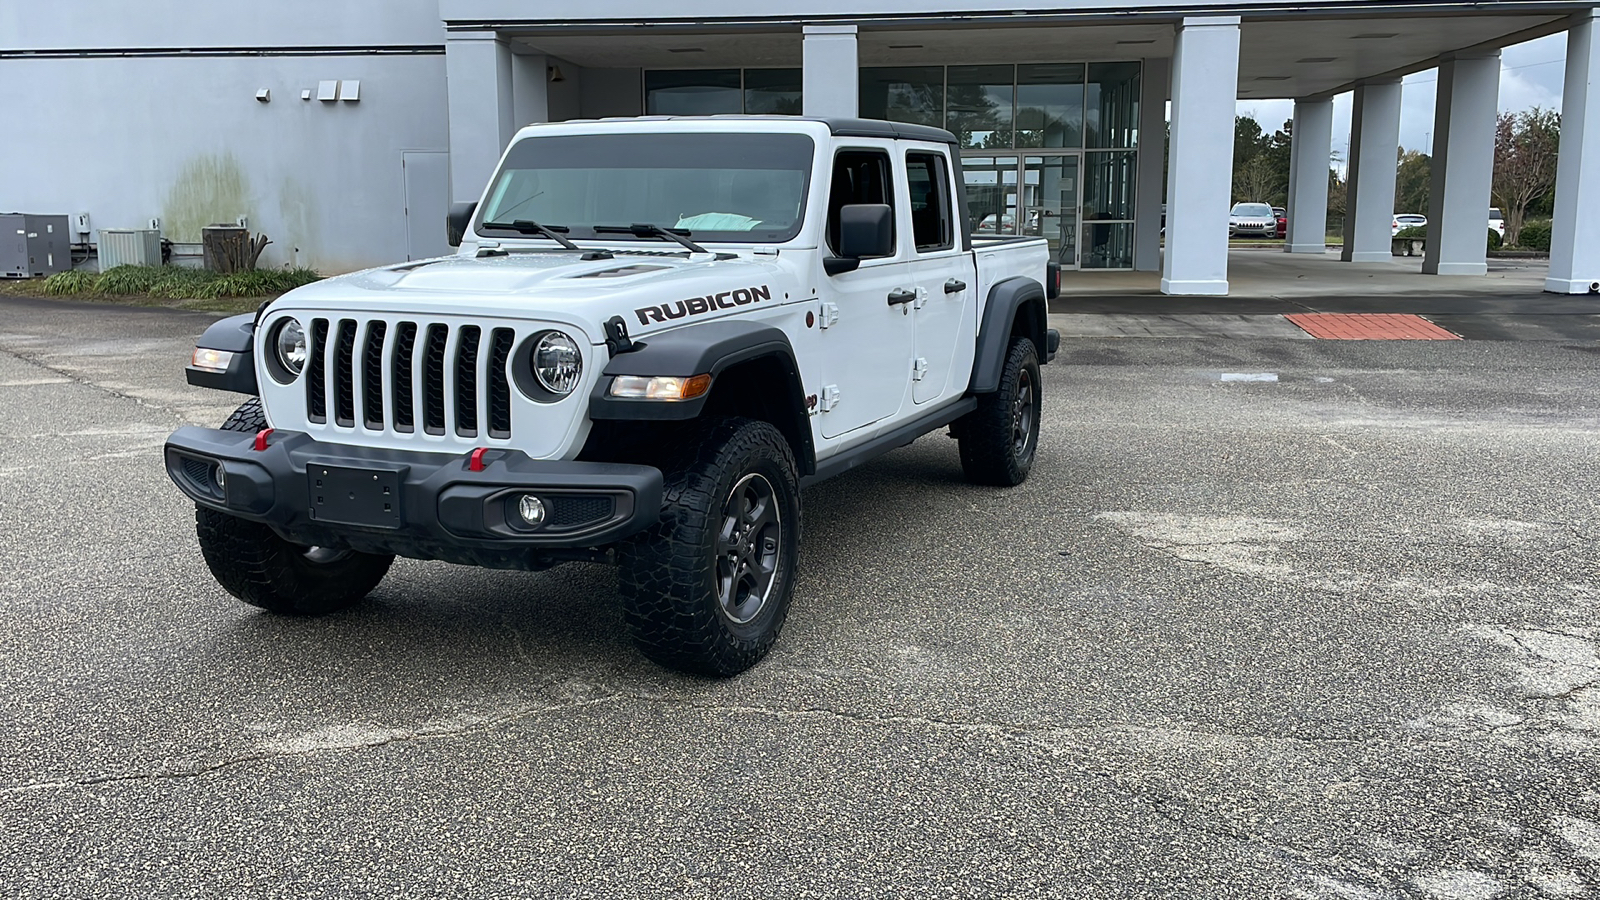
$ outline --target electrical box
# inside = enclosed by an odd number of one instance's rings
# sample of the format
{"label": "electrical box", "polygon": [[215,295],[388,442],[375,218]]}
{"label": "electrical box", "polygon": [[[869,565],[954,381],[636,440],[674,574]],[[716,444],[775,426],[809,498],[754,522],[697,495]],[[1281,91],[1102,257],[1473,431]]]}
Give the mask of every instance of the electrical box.
{"label": "electrical box", "polygon": [[11,278],[41,277],[71,269],[71,240],[68,215],[41,215],[13,213],[0,215],[0,276]]}
{"label": "electrical box", "polygon": [[132,265],[155,266],[162,263],[160,231],[152,229],[100,229],[97,249],[100,270],[105,271],[120,265]]}

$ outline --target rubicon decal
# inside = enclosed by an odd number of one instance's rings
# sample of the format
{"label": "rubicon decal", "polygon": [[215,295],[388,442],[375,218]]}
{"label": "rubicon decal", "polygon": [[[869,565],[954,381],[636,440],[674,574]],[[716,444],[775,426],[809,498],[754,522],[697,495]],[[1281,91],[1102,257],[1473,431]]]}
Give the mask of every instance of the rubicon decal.
{"label": "rubicon decal", "polygon": [[766,284],[703,296],[699,296],[660,305],[638,308],[635,312],[641,325],[656,323],[702,314],[718,309],[727,309],[771,299],[770,289]]}

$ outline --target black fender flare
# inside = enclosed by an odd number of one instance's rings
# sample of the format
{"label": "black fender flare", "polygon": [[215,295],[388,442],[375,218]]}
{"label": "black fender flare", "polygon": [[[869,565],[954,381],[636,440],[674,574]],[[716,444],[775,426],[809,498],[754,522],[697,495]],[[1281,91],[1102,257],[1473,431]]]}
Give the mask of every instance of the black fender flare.
{"label": "black fender flare", "polygon": [[252,395],[259,394],[253,357],[254,334],[258,313],[248,313],[218,320],[208,327],[195,344],[197,348],[225,351],[233,354],[227,369],[219,372],[196,368],[191,362],[185,369],[187,383],[195,386]]}
{"label": "black fender flare", "polygon": [[1048,358],[1046,295],[1044,287],[1034,279],[1023,276],[1015,276],[999,281],[991,287],[980,324],[975,351],[974,365],[969,390],[973,394],[989,393],[998,389],[1002,369],[1019,309],[1033,300],[1032,313],[1023,324],[1023,333],[1035,343],[1041,364]]}
{"label": "black fender flare", "polygon": [[[787,334],[777,328],[757,322],[729,319],[684,326],[634,341],[632,349],[612,357],[590,396],[589,417],[595,420],[670,421],[696,419],[704,410],[707,400],[716,394],[718,376],[740,363],[771,359],[783,373],[785,384],[771,387],[784,395],[776,398],[794,418],[791,439],[803,474],[814,465],[814,449],[799,366]],[[688,377],[701,374],[712,374],[712,388],[707,394],[689,401],[665,401],[621,399],[608,396],[612,376],[623,375]]]}

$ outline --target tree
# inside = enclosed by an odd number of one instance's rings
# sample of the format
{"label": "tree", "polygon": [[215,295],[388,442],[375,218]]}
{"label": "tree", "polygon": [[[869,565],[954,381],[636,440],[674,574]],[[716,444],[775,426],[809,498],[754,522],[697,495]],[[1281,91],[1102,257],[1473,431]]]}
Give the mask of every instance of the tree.
{"label": "tree", "polygon": [[1236,116],[1233,180],[1233,193],[1235,202],[1263,202],[1278,206],[1286,205],[1290,164],[1290,135],[1291,123],[1286,122],[1282,129],[1270,135],[1266,134],[1254,117]]}
{"label": "tree", "polygon": [[1529,208],[1553,192],[1555,183],[1560,132],[1560,113],[1535,107],[1519,113],[1500,113],[1497,124],[1492,196],[1505,218],[1507,244],[1517,244]]}
{"label": "tree", "polygon": [[1431,156],[1417,151],[1402,150],[1399,155],[1396,183],[1395,213],[1416,213],[1426,215],[1429,210],[1431,183]]}

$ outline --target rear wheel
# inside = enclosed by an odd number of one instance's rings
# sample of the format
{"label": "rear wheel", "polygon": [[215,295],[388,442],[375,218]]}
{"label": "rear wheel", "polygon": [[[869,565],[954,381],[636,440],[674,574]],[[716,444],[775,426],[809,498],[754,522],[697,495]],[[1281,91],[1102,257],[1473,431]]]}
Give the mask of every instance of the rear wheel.
{"label": "rear wheel", "polygon": [[619,583],[625,622],[637,648],[655,662],[680,671],[726,677],[744,671],[762,659],[776,641],[787,615],[798,559],[800,515],[797,467],[786,439],[769,423],[739,418],[713,420],[690,436],[676,460],[667,467],[666,494],[659,524],[619,546]]}
{"label": "rear wheel", "polygon": [[[247,603],[283,615],[320,615],[343,609],[363,599],[383,578],[395,557],[387,554],[374,554],[290,543],[265,525],[240,519],[205,507],[196,506],[196,530],[202,554],[214,577],[225,590]],[[268,427],[258,398],[250,399],[222,424],[223,430],[253,433]]]}
{"label": "rear wheel", "polygon": [[954,430],[958,440],[963,471],[968,480],[980,484],[1012,486],[1022,483],[1028,477],[1036,452],[1042,407],[1038,353],[1033,341],[1024,337],[1013,337],[1003,367],[997,391],[978,397],[978,408],[961,419]]}

